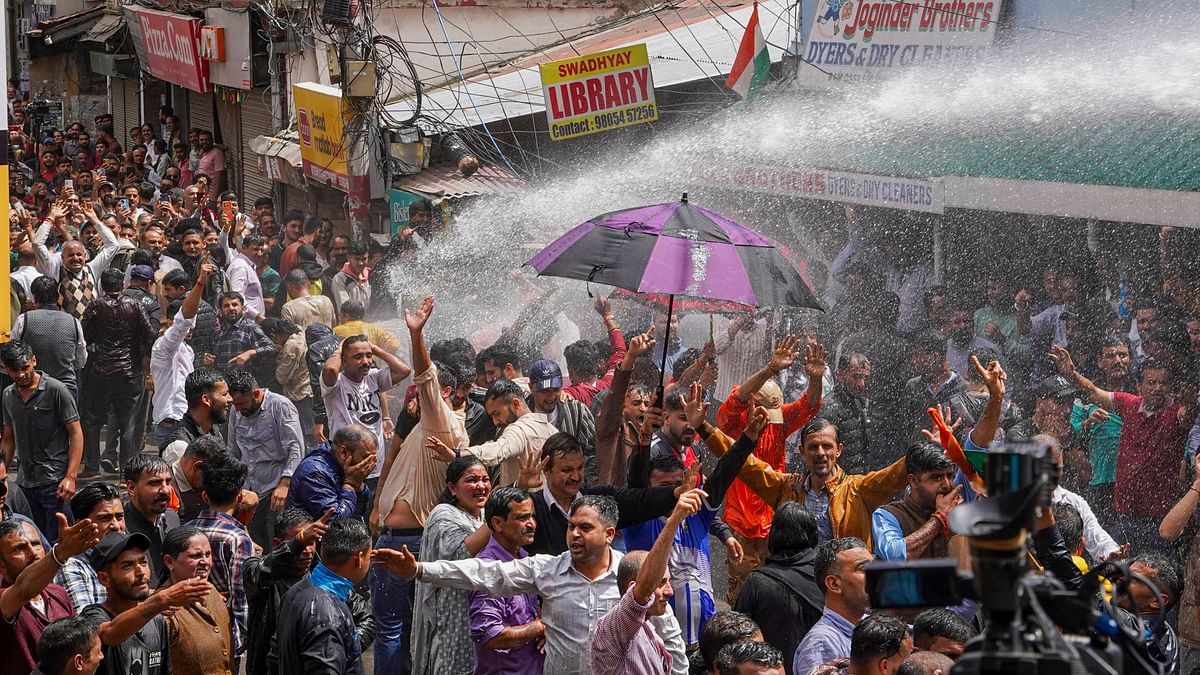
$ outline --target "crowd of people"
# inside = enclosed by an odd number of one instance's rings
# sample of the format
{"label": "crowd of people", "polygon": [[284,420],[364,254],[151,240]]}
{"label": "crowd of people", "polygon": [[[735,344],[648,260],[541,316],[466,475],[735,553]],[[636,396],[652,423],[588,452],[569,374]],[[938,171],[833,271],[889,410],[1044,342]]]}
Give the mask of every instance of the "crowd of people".
{"label": "crowd of people", "polygon": [[582,338],[556,352],[514,327],[486,346],[438,329],[439,317],[455,313],[454,298],[408,302],[395,318],[397,289],[384,289],[378,273],[429,240],[430,203],[410,207],[411,224],[386,247],[331,234],[329,223],[260,199],[246,213],[226,186],[225,163],[207,130],[185,134],[168,108],[120,145],[106,116],[41,138],[9,137],[32,146],[26,171],[12,171],[13,339],[0,347],[4,373],[0,483],[0,644],[9,649],[0,673],[361,673],[514,674],[636,673],[947,674],[984,624],[972,603],[909,615],[870,607],[865,564],[962,555],[948,516],[959,504],[985,498],[961,458],[1022,441],[1044,444],[1062,471],[1049,518],[1038,520],[1034,551],[1044,569],[1084,571],[1097,562],[1119,557],[1156,587],[1134,581],[1113,597],[1171,672],[1200,670],[1196,518],[1200,487],[1196,360],[1200,354],[1200,287],[1179,270],[1194,248],[1182,232],[1163,231],[1159,264],[1115,281],[1087,260],[1047,265],[1035,284],[990,271],[975,289],[939,287],[923,261],[851,240],[803,261],[830,311],[737,313],[700,344],[685,344],[679,316],[632,300],[597,299]]}

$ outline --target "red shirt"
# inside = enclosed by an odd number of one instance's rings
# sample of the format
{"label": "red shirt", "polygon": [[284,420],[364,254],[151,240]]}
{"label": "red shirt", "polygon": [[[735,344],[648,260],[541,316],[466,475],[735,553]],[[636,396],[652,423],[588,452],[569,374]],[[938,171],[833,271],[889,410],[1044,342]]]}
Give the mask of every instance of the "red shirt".
{"label": "red shirt", "polygon": [[596,394],[611,387],[611,383],[616,369],[624,358],[627,348],[623,335],[619,328],[614,328],[609,333],[610,346],[612,347],[612,353],[606,365],[606,372],[594,383],[569,384],[561,388],[575,399],[590,407]]}
{"label": "red shirt", "polygon": [[[738,479],[732,484],[727,493],[724,520],[732,529],[748,539],[764,539],[768,536],[773,515],[773,508],[769,506]],[[781,406],[784,423],[771,423],[761,432],[753,455],[774,468],[781,471],[785,469],[786,459],[785,440],[816,415],[818,408],[809,406],[807,395],[801,399]],[[738,388],[736,386],[717,412],[717,426],[731,438],[738,438],[746,428],[748,404],[737,399]]]}
{"label": "red shirt", "polygon": [[1116,512],[1156,519],[1164,517],[1182,489],[1180,470],[1184,455],[1186,431],[1179,421],[1180,403],[1171,400],[1163,409],[1150,416],[1141,410],[1143,397],[1121,392],[1112,392],[1114,409],[1123,421],[1117,453],[1117,470],[1113,504]]}
{"label": "red shirt", "polygon": [[[0,652],[9,655],[0,660],[0,675],[27,675],[33,671],[37,665],[36,648],[45,627],[55,621],[75,615],[68,594],[62,586],[51,583],[40,593],[45,606],[45,613],[37,611],[27,602],[10,621],[0,620]],[[9,586],[6,582],[0,593],[6,592]]]}

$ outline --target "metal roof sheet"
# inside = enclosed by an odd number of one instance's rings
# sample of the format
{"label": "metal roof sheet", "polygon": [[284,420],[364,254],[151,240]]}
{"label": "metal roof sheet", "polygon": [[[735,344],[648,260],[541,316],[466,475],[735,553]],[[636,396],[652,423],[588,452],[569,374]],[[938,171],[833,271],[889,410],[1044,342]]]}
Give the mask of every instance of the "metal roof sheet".
{"label": "metal roof sheet", "polygon": [[525,181],[498,167],[492,166],[482,166],[475,173],[468,177],[461,175],[454,164],[442,164],[428,167],[417,174],[396,179],[392,184],[398,189],[422,194],[434,198],[458,198],[483,195],[517,192],[525,187]]}

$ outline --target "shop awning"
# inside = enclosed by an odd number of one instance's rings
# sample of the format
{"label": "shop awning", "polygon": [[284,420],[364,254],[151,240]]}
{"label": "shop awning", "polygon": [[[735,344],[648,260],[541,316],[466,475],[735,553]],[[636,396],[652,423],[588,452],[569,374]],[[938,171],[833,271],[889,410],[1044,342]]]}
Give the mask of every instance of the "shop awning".
{"label": "shop awning", "polygon": [[250,141],[250,149],[257,154],[267,157],[279,157],[295,168],[302,168],[303,165],[300,146],[296,140],[291,138],[274,136],[257,136]]}
{"label": "shop awning", "polygon": [[[706,0],[681,0],[621,19],[592,34],[523,57],[510,64],[497,66],[486,72],[467,73],[465,84],[457,81],[423,92],[422,111],[454,127],[467,127],[543,112],[544,106],[538,64],[646,42],[656,89],[712,78],[714,93],[721,89],[734,59],[752,9],[752,2],[729,3]],[[782,59],[782,45],[787,45],[790,4],[787,0],[763,0],[759,5],[761,23],[772,63]],[[406,98],[388,103],[387,108],[395,119],[406,119],[412,115],[413,100]]]}
{"label": "shop awning", "polygon": [[90,30],[104,15],[104,6],[99,6],[92,9],[88,9],[39,22],[35,28],[27,33],[27,37],[32,41],[46,47],[53,47],[78,37]]}
{"label": "shop awning", "polygon": [[461,175],[454,164],[433,165],[417,174],[403,177],[392,182],[394,188],[420,194],[430,198],[457,198],[517,192],[525,187],[525,181],[496,166],[484,166],[469,177]]}
{"label": "shop awning", "polygon": [[126,24],[125,18],[121,15],[105,14],[102,18],[87,31],[80,39],[81,42],[101,44],[108,44],[116,37],[120,35]]}

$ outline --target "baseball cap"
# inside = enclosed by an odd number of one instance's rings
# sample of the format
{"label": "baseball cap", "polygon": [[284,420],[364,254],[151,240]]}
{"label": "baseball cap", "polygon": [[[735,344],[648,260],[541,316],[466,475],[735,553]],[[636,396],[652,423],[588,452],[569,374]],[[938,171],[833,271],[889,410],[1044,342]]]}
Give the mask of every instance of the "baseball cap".
{"label": "baseball cap", "polygon": [[93,549],[88,555],[92,567],[98,571],[106,565],[114,560],[123,552],[130,549],[149,551],[151,547],[151,541],[147,536],[139,532],[127,533],[109,532]]}
{"label": "baseball cap", "polygon": [[768,423],[783,423],[782,409],[783,395],[780,385],[775,380],[767,380],[753,396],[754,405],[766,408]]}
{"label": "baseball cap", "polygon": [[554,360],[543,359],[535,362],[531,365],[529,378],[532,391],[536,392],[548,389],[557,389],[563,387],[563,380],[560,367]]}
{"label": "baseball cap", "polygon": [[130,269],[130,277],[146,280],[152,280],[154,277],[154,270],[148,265],[133,265]]}
{"label": "baseball cap", "polygon": [[1079,394],[1079,389],[1070,381],[1062,375],[1056,375],[1043,379],[1034,390],[1035,398],[1042,399],[1073,397]]}

